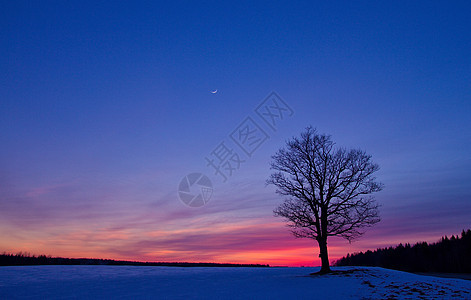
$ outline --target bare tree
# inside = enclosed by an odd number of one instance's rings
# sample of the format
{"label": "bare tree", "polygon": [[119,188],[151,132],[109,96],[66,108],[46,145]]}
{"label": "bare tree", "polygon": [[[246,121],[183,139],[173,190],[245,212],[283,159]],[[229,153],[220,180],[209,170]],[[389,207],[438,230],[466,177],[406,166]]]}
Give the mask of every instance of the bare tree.
{"label": "bare tree", "polygon": [[371,161],[371,156],[360,150],[340,148],[336,147],[330,136],[317,134],[315,129],[309,127],[302,133],[300,138],[295,137],[286,143],[286,147],[279,150],[272,158],[271,169],[276,170],[266,182],[277,187],[276,193],[286,197],[284,203],[274,210],[275,215],[285,218],[295,237],[300,238],[311,238],[317,240],[319,246],[322,265],[320,273],[330,273],[327,246],[327,240],[329,236],[341,236],[349,241],[363,234],[363,228],[371,226],[380,221],[378,213],[378,206],[371,194],[380,191],[384,185],[376,181],[373,175],[380,167]]}

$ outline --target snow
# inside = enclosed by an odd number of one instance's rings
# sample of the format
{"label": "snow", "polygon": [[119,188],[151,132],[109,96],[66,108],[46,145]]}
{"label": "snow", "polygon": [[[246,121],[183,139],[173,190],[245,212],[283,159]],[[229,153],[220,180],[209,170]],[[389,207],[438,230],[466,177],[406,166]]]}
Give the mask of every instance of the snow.
{"label": "snow", "polygon": [[379,268],[347,267],[333,268],[344,272],[339,274],[332,274],[321,276],[309,276],[310,273],[318,271],[318,268],[239,268],[193,267],[189,268],[177,267],[125,266],[15,266],[13,267],[0,267],[0,299],[28,299],[37,298],[48,299],[79,298],[94,299],[99,298],[126,299],[147,298],[184,299],[188,298],[199,299],[234,299],[259,298],[263,299],[284,298],[305,299],[374,299],[395,298],[400,299],[441,298],[471,299],[471,280],[432,277]]}

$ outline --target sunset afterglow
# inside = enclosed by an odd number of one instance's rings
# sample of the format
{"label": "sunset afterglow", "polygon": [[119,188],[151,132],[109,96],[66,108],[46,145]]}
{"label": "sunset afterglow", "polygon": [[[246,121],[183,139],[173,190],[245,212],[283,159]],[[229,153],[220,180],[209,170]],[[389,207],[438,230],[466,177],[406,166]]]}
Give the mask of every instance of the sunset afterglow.
{"label": "sunset afterglow", "polygon": [[[385,188],[373,195],[380,205],[381,221],[352,243],[337,237],[328,238],[330,262],[352,252],[423,241],[434,242],[444,235],[457,234],[470,227],[471,71],[469,8],[461,4],[434,3],[426,6],[412,3],[353,4],[272,2],[268,3],[239,2],[232,5],[170,2],[100,4],[93,2],[43,4],[39,2],[10,1],[3,9],[0,64],[3,72],[0,90],[0,252],[79,258],[97,258],[157,262],[200,262],[268,264],[272,266],[320,266],[319,249],[314,240],[294,238],[284,220],[272,212],[284,200],[266,181],[270,175],[271,156],[310,124],[321,133],[330,134],[338,147],[364,149],[381,168],[375,175]],[[213,188],[204,190],[206,203],[197,207],[187,205],[180,195],[196,191],[182,191],[181,181],[192,173],[205,174]],[[258,135],[246,137],[249,127],[258,128]]]}

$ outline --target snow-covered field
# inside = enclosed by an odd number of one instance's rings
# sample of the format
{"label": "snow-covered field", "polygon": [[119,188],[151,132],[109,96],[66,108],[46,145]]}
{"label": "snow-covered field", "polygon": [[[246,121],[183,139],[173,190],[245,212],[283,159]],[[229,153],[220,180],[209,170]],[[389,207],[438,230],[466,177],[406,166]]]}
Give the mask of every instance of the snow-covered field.
{"label": "snow-covered field", "polygon": [[272,299],[276,298],[293,299],[377,299],[392,298],[396,299],[439,298],[471,299],[471,281],[455,279],[424,276],[379,268],[341,267],[333,269],[345,271],[340,274],[332,274],[324,276],[309,276],[309,273],[318,271],[318,268],[202,268],[123,266],[19,266],[17,267],[0,267],[0,299],[34,298],[41,299],[85,298],[130,299],[144,298],[165,299],[207,298],[222,299],[234,298],[245,299]]}

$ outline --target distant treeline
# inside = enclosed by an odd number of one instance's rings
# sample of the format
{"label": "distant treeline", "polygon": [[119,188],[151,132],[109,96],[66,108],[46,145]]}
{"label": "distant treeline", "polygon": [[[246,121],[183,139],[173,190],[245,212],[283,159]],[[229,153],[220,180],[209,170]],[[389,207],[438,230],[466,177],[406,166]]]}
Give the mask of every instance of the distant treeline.
{"label": "distant treeline", "polygon": [[382,248],[376,250],[350,254],[342,258],[335,263],[336,266],[375,266],[405,271],[412,272],[434,272],[457,273],[471,273],[471,229],[466,231],[462,231],[461,236],[442,237],[439,242],[429,244],[425,242],[417,243],[412,246],[408,243],[404,245],[400,244],[396,247]]}
{"label": "distant treeline", "polygon": [[243,264],[221,263],[201,263],[179,262],[147,262],[127,261],[123,261],[107,259],[72,258],[68,258],[54,257],[43,255],[36,256],[23,253],[11,254],[4,253],[0,255],[0,266],[9,266],[32,265],[119,265],[142,266],[165,266],[188,267],[269,267],[269,265],[257,264]]}

